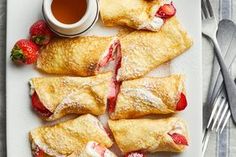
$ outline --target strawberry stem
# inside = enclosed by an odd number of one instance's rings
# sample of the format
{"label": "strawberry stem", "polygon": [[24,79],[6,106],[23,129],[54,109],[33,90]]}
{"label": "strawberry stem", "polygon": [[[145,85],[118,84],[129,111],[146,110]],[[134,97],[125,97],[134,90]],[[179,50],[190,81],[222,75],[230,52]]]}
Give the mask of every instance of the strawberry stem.
{"label": "strawberry stem", "polygon": [[10,56],[13,62],[23,62],[24,63],[26,59],[25,58],[24,54],[22,53],[21,49],[20,49],[16,46],[12,49],[11,54],[11,56]]}

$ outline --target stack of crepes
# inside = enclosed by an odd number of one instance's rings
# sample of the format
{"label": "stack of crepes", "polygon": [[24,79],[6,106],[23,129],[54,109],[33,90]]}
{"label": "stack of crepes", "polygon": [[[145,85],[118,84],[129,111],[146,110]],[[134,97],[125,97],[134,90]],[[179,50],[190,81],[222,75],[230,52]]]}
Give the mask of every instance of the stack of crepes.
{"label": "stack of crepes", "polygon": [[[32,152],[35,157],[47,156],[66,157],[112,157],[116,155],[106,148],[111,148],[113,143],[109,135],[113,135],[115,141],[123,154],[131,157],[135,155],[144,156],[145,153],[152,153],[160,151],[182,152],[188,144],[188,135],[185,122],[180,118],[174,117],[158,119],[149,119],[144,116],[163,114],[169,114],[184,110],[187,104],[184,81],[184,77],[180,74],[175,74],[165,77],[149,77],[145,75],[162,64],[167,62],[177,57],[191,47],[192,43],[191,39],[174,16],[173,12],[175,9],[173,4],[163,0],[100,0],[100,8],[101,18],[105,26],[112,26],[119,25],[133,28],[121,35],[105,37],[91,36],[87,36],[69,39],[67,38],[57,38],[41,49],[41,52],[36,65],[37,69],[45,73],[61,75],[56,77],[43,77],[33,78],[30,80],[32,100],[32,106],[36,111],[44,120],[51,121],[56,120],[70,114],[83,115],[78,118],[51,126],[38,127],[30,132],[30,139],[32,147]],[[111,132],[108,133],[108,128],[104,129],[101,122],[92,115],[98,116],[105,114],[108,109],[109,118],[108,125]]]}

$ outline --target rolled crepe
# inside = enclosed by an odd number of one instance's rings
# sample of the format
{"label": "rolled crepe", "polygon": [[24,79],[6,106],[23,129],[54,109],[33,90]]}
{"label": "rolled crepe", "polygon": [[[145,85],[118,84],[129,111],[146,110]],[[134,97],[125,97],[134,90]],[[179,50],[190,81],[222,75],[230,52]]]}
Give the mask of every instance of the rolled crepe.
{"label": "rolled crepe", "polygon": [[119,60],[117,55],[116,50],[120,42],[115,38],[111,37],[102,37],[88,36],[86,37],[82,37],[70,39],[66,38],[56,39],[50,42],[46,47],[42,49],[37,61],[37,68],[42,71],[47,73],[54,74],[72,75],[81,76],[90,76],[94,75],[98,73],[102,73],[107,71],[111,71],[113,66],[108,66],[108,64],[115,60]]}
{"label": "rolled crepe", "polygon": [[156,78],[158,77],[146,77],[138,79],[126,81],[122,82],[119,93],[117,97],[116,104],[109,104],[110,117],[113,119],[119,119],[134,118],[152,114],[164,114],[173,113],[179,111],[184,110],[187,105],[187,101],[185,95],[185,90],[184,79],[182,75],[170,75],[172,76]]}
{"label": "rolled crepe", "polygon": [[125,154],[127,153],[139,151],[152,153],[161,151],[176,152],[182,152],[188,144],[188,135],[185,122],[181,118],[171,117],[173,118],[161,119],[157,120],[149,119],[143,119],[121,120],[115,121],[109,120],[108,124],[112,132],[116,142],[121,151]]}
{"label": "rolled crepe", "polygon": [[165,24],[159,32],[135,31],[118,39],[116,37],[113,41],[111,37],[82,37],[70,39],[58,39],[50,43],[44,48],[42,48],[40,55],[37,61],[37,68],[47,73],[61,74],[83,76],[89,76],[109,71],[113,71],[115,80],[121,81],[138,78],[143,76],[160,65],[173,59],[187,50],[192,45],[192,41],[185,31],[180,25],[176,18],[170,18]]}
{"label": "rolled crepe", "polygon": [[101,115],[105,113],[106,109],[107,98],[109,94],[112,74],[109,73],[99,75],[90,77],[42,77],[34,78],[30,80],[32,99],[32,105],[35,110],[41,115],[43,119],[50,121],[60,118],[68,114],[83,114],[90,113],[96,115]]}
{"label": "rolled crepe", "polygon": [[122,51],[122,55],[121,66],[119,69],[117,77],[120,81],[138,78],[145,75],[152,70],[156,68],[162,64],[173,59],[181,54],[191,47],[192,43],[191,39],[186,32],[181,26],[176,18],[170,18],[165,24],[159,32],[135,31],[125,36],[124,38],[120,39]]}
{"label": "rolled crepe", "polygon": [[32,151],[34,157],[49,156],[61,156],[66,157],[70,155],[76,154],[80,154],[85,148],[88,142],[93,141],[97,142],[102,146],[107,148],[111,147],[113,143],[107,134],[102,125],[98,120],[98,119],[93,116],[88,114],[89,115],[84,115],[72,120],[67,121],[53,126],[48,126],[40,127],[35,129],[30,132],[30,139]]}
{"label": "rolled crepe", "polygon": [[158,31],[164,23],[167,20],[171,17],[175,15],[176,11],[176,10],[173,4],[165,0],[100,0],[100,12],[101,18],[105,26],[114,26],[118,25],[131,27],[138,30],[142,29],[154,31]]}
{"label": "rolled crepe", "polygon": [[118,157],[115,154],[105,147],[101,145],[96,142],[92,141],[88,142],[86,146],[82,152],[80,153],[74,153],[68,157]]}

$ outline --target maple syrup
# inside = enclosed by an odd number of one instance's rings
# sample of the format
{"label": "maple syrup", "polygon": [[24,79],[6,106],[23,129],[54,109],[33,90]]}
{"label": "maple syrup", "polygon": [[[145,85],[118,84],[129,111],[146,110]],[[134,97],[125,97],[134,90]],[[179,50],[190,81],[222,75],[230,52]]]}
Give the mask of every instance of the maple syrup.
{"label": "maple syrup", "polygon": [[52,4],[51,5],[51,9],[53,14],[56,19],[62,23],[67,24],[72,24],[77,22],[82,19],[86,12],[87,8],[87,0],[53,0]]}

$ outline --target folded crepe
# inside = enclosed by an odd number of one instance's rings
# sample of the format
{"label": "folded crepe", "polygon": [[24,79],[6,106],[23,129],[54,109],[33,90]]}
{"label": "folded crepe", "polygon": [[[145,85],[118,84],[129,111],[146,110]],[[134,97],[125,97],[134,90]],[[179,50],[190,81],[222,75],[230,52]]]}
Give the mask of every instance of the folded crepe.
{"label": "folded crepe", "polygon": [[91,141],[94,141],[98,143],[102,146],[107,148],[111,147],[113,143],[107,134],[101,123],[98,119],[93,116],[88,114],[89,115],[84,115],[77,118],[73,120],[65,121],[67,122],[57,124],[53,126],[46,126],[40,127],[35,129],[30,132],[30,139],[33,156],[36,157],[46,156],[53,157],[66,157],[71,155],[83,153],[83,151],[86,147],[87,143]]}
{"label": "folded crepe", "polygon": [[131,33],[120,39],[122,54],[121,67],[119,68],[117,78],[122,81],[125,80],[134,79],[143,76],[152,70],[156,68],[162,64],[173,59],[181,54],[191,47],[192,43],[191,39],[186,32],[181,26],[176,18],[170,18],[165,24],[159,32],[135,31]]}
{"label": "folded crepe", "polygon": [[135,31],[120,38],[104,37],[82,37],[70,39],[57,39],[48,44],[46,47],[42,48],[41,52],[37,61],[37,68],[47,73],[83,76],[89,76],[109,71],[113,71],[114,79],[121,81],[137,78],[143,76],[160,65],[173,59],[188,49],[192,44],[192,40],[181,26],[176,18],[172,18],[168,20],[159,32]]}
{"label": "folded crepe", "polygon": [[110,119],[121,119],[134,118],[152,114],[164,114],[173,113],[179,111],[184,110],[187,105],[187,101],[185,95],[185,90],[184,79],[182,75],[170,75],[172,76],[159,78],[155,77],[146,77],[134,80],[124,81],[120,87],[120,91],[117,97],[116,103],[112,104],[108,104],[109,106]]}
{"label": "folded crepe", "polygon": [[115,121],[109,120],[108,124],[114,137],[117,144],[120,149],[124,154],[134,152],[142,152],[147,153],[145,152],[152,153],[161,151],[176,152],[183,152],[188,144],[188,135],[185,122],[181,119],[176,117],[171,118],[161,119],[157,120],[151,119],[143,119],[121,120]]}
{"label": "folded crepe", "polygon": [[77,152],[79,153],[74,153],[71,155],[67,157],[118,157],[115,154],[105,147],[101,145],[96,142],[92,141],[91,141],[89,142],[88,142],[86,146],[82,152],[81,153]]}
{"label": "folded crepe", "polygon": [[100,0],[100,12],[101,18],[105,26],[114,26],[118,25],[131,27],[138,30],[142,29],[154,31],[158,31],[165,22],[167,20],[171,17],[175,15],[176,11],[176,10],[173,4],[165,0]]}
{"label": "folded crepe", "polygon": [[[55,39],[49,43],[46,47],[42,48],[39,56],[37,62],[37,68],[42,71],[47,73],[54,74],[70,75],[83,76],[91,76],[100,73],[113,70],[114,65],[116,60],[117,62],[121,56],[120,51],[116,51],[119,46],[119,40],[115,38],[111,37],[104,37],[88,36],[86,37],[82,37],[70,39],[66,38]],[[113,66],[109,65],[112,64]]]}
{"label": "folded crepe", "polygon": [[62,117],[68,114],[83,114],[90,113],[96,115],[100,115],[104,114],[106,110],[107,98],[109,96],[111,81],[112,73],[106,73],[104,74],[98,75],[90,77],[42,77],[34,78],[30,80],[32,99],[32,106],[42,118],[49,121],[57,119]]}

